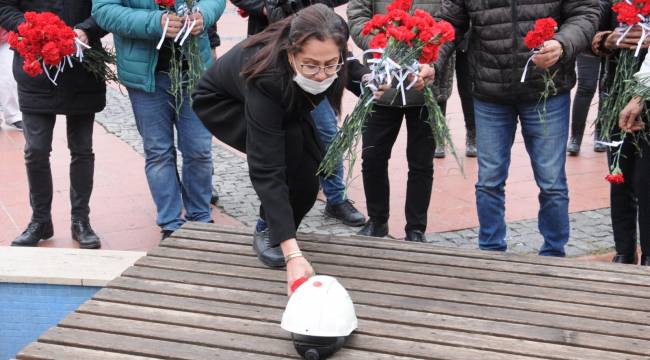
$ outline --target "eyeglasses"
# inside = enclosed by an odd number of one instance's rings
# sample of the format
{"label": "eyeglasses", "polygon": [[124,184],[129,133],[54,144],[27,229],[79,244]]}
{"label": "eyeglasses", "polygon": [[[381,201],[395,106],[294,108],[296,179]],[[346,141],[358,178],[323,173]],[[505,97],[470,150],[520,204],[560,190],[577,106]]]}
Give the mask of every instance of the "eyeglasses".
{"label": "eyeglasses", "polygon": [[337,64],[322,66],[310,64],[300,64],[300,68],[301,72],[305,75],[317,75],[322,69],[326,75],[333,75],[339,72],[344,64],[342,62]]}

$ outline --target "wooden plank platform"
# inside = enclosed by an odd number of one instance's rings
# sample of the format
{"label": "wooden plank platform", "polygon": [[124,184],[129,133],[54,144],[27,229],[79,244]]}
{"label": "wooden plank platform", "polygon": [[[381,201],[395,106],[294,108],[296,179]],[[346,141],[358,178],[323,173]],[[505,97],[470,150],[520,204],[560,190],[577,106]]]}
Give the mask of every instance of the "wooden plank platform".
{"label": "wooden plank platform", "polygon": [[[528,359],[587,360],[650,360],[650,270],[641,267],[532,256],[524,256],[438,247],[392,240],[300,234],[300,244],[318,273],[335,276],[348,290],[355,304],[360,326],[345,348],[332,359],[394,359],[523,360]],[[62,321],[20,352],[17,359],[140,359],[149,358],[182,359],[283,359],[298,358],[287,333],[278,326],[287,301],[284,271],[267,269],[254,256],[250,231],[207,224],[188,223]]]}

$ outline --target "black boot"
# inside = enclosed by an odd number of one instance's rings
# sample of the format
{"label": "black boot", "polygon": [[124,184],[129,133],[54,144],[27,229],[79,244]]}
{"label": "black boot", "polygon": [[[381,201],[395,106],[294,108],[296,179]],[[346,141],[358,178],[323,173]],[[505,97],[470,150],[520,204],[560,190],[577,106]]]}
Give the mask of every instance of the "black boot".
{"label": "black boot", "polygon": [[567,153],[571,156],[578,156],[580,152],[582,137],[578,137],[578,136],[574,137],[572,136],[567,147]]}
{"label": "black boot", "polygon": [[382,223],[370,218],[366,223],[362,229],[357,233],[357,235],[373,237],[385,237],[388,233],[388,225],[386,222]]}
{"label": "black boot", "polygon": [[255,231],[254,236],[253,247],[259,260],[265,265],[269,267],[277,268],[285,266],[284,256],[279,245],[271,246],[270,231],[268,228],[262,231]]}
{"label": "black boot", "polygon": [[407,241],[418,242],[427,242],[426,237],[423,231],[419,230],[407,230],[406,232],[406,236],[405,240]]}
{"label": "black boot", "polygon": [[358,211],[349,200],[345,200],[345,201],[339,204],[333,205],[327,203],[325,210],[326,215],[339,220],[344,224],[350,226],[355,226],[355,227],[364,225],[366,221],[365,216]]}
{"label": "black boot", "polygon": [[643,255],[641,258],[641,260],[640,265],[645,266],[650,266],[650,256]]}
{"label": "black boot", "polygon": [[476,136],[476,131],[474,130],[469,130],[471,131],[467,131],[466,138],[466,157],[474,158],[477,157]]}
{"label": "black boot", "polygon": [[50,239],[53,235],[53,225],[51,221],[46,223],[39,223],[32,221],[28,225],[25,231],[14,240],[11,244],[13,246],[37,246],[40,240]]}
{"label": "black boot", "polygon": [[77,220],[73,219],[71,227],[72,238],[79,243],[80,248],[85,249],[97,249],[101,247],[100,238],[96,234],[92,228],[88,220]]}
{"label": "black boot", "polygon": [[594,133],[594,152],[606,152],[607,150],[607,146],[603,144],[599,143],[599,141],[603,141],[602,140],[600,136],[600,130],[596,129]]}
{"label": "black boot", "polygon": [[632,255],[627,255],[617,254],[612,258],[612,263],[629,264],[636,264],[637,262],[636,254]]}
{"label": "black boot", "polygon": [[173,234],[174,230],[162,230],[161,233],[161,241],[162,241],[168,238]]}

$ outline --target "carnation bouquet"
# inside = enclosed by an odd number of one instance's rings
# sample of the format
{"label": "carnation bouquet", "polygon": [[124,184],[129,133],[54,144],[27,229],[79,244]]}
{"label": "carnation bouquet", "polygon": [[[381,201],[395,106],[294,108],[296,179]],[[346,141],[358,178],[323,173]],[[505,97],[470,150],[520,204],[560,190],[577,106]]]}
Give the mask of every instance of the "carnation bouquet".
{"label": "carnation bouquet", "polygon": [[[427,12],[419,9],[411,10],[411,0],[395,0],[387,8],[387,13],[374,15],[372,19],[366,23],[362,31],[362,35],[371,35],[370,48],[364,54],[372,54],[373,59],[369,60],[371,72],[364,82],[366,88],[352,112],[346,117],[342,126],[331,143],[318,171],[322,175],[329,176],[333,174],[337,163],[343,158],[349,160],[348,183],[351,178],[352,171],[356,158],[356,150],[367,118],[373,110],[374,101],[373,94],[383,84],[394,83],[404,105],[406,101],[405,92],[413,87],[417,80],[420,64],[428,64],[437,60],[440,46],[454,39],[454,28],[446,21],[437,21]],[[425,104],[429,116],[425,120],[430,125],[433,137],[438,146],[448,147],[462,169],[462,165],[457,155],[444,116],[431,89],[428,85],[424,90]]]}
{"label": "carnation bouquet", "polygon": [[610,170],[610,174],[605,178],[611,182],[618,183],[623,182],[623,175],[618,165],[624,141],[631,139],[636,143],[639,136],[627,136],[626,132],[618,130],[619,115],[634,96],[639,95],[635,89],[642,89],[635,86],[634,75],[638,66],[638,57],[643,44],[650,34],[650,0],[619,0],[613,4],[612,9],[617,15],[619,26],[618,31],[622,33],[617,42],[617,46],[634,27],[640,28],[642,34],[635,49],[621,49],[618,56],[616,69],[613,80],[607,91],[607,96],[597,119],[602,139],[601,143],[612,148],[618,148],[614,154],[614,161]]}
{"label": "carnation bouquet", "polygon": [[[184,19],[183,26],[176,36],[172,40],[169,73],[171,81],[170,92],[174,97],[174,107],[177,113],[180,113],[184,99],[194,87],[206,69],[204,64],[201,58],[198,38],[194,36],[190,36],[197,21],[192,15],[200,13],[199,0],[184,0],[178,7],[175,0],[155,0],[156,4],[164,8],[167,13],[174,13],[178,16]],[[166,37],[169,22],[169,18],[167,18],[163,28],[163,32],[160,40],[157,46],[158,51],[162,47]]]}
{"label": "carnation bouquet", "polygon": [[34,77],[43,74],[55,85],[60,74],[68,67],[74,67],[74,62],[79,62],[87,70],[92,73],[98,78],[105,81],[117,81],[117,77],[108,64],[115,64],[115,57],[104,49],[95,49],[82,42],[71,27],[67,26],[56,14],[49,12],[25,12],[25,21],[18,26],[16,32],[9,32],[7,40],[9,44],[23,59],[23,71],[30,76]]}
{"label": "carnation bouquet", "polygon": [[[524,40],[527,47],[531,49],[532,53],[527,62],[521,78],[521,83],[525,82],[528,68],[535,55],[540,52],[543,47],[545,42],[551,40],[554,36],[558,26],[557,22],[552,17],[535,20],[534,28],[527,33]],[[548,98],[557,94],[557,90],[555,86],[554,79],[556,73],[551,73],[549,69],[545,69],[543,76],[544,88],[541,94],[538,102],[538,111],[541,123],[545,121],[547,112],[546,105]],[[540,110],[539,105],[542,105]]]}

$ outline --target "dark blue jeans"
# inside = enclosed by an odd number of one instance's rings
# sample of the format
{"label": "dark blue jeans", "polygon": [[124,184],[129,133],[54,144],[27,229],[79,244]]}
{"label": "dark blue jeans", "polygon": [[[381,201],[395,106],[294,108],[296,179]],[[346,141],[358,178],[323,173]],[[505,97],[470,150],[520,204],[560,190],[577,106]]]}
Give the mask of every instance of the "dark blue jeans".
{"label": "dark blue jeans", "polygon": [[476,118],[477,140],[479,171],[476,193],[477,208],[480,226],[479,237],[479,248],[486,250],[506,251],[505,194],[505,186],[510,163],[511,149],[515,137],[518,117],[522,127],[522,133],[527,151],[530,157],[535,179],[540,191],[538,197],[540,205],[538,216],[538,228],[544,239],[544,244],[539,251],[539,255],[558,256],[565,256],[564,247],[569,238],[568,191],[565,169],[565,154],[568,135],[570,95],[566,93],[548,99],[546,122],[540,121],[536,102],[508,105],[489,103],[474,99]]}
{"label": "dark blue jeans", "polygon": [[[312,118],[320,136],[321,141],[327,149],[337,133],[337,117],[331,105],[327,99],[324,99],[311,113]],[[320,183],[328,203],[332,205],[340,204],[346,200],[345,195],[344,172],[342,161],[336,165],[335,173],[329,177],[320,176]]]}
{"label": "dark blue jeans", "polygon": [[[156,74],[156,87],[153,93],[130,88],[128,90],[138,130],[142,137],[145,156],[145,170],[150,190],[157,209],[157,224],[164,230],[177,230],[186,220],[191,221],[207,222],[211,220],[210,202],[212,187],[211,183],[213,170],[211,143],[212,136],[191,109],[189,97],[185,99],[179,117],[171,105],[175,99],[168,92],[171,82],[167,73],[160,72]],[[182,155],[182,179],[180,179],[177,170],[176,147],[174,143],[174,127],[177,133],[178,147]],[[185,219],[181,214],[184,207]]]}

